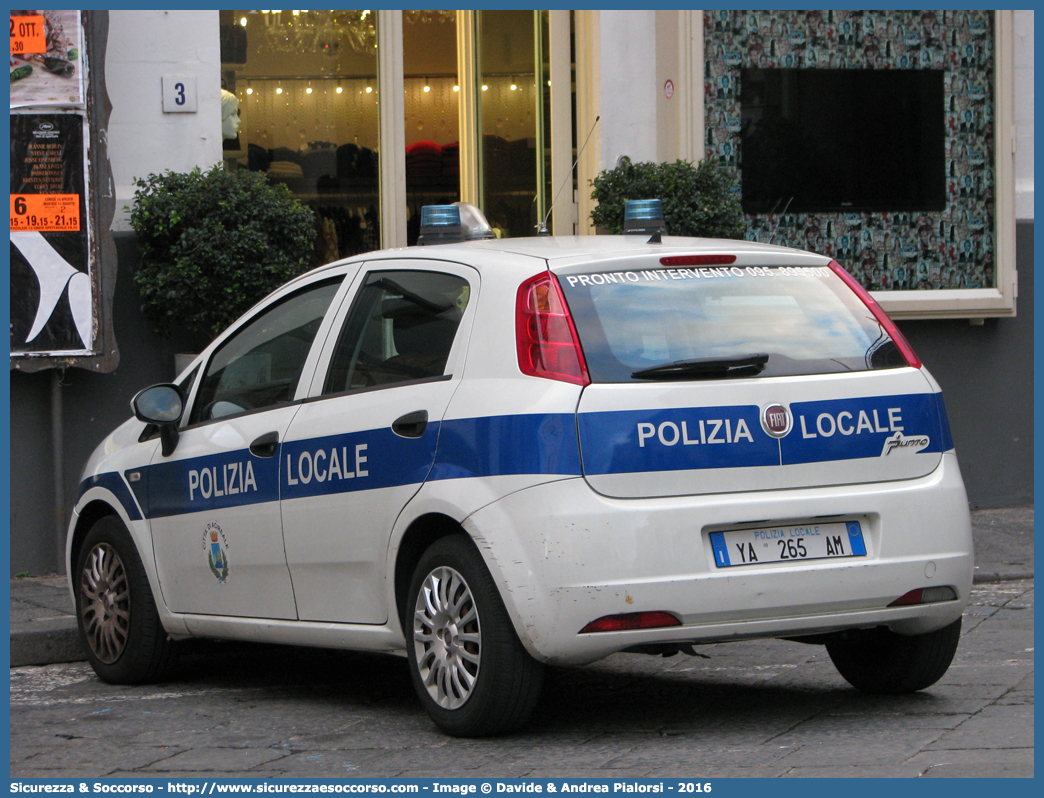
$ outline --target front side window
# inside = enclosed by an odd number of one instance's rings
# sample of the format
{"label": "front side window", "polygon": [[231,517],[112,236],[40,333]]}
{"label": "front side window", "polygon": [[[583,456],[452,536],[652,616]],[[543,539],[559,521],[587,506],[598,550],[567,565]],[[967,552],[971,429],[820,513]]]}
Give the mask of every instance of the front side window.
{"label": "front side window", "polygon": [[340,335],[323,391],[323,395],[442,376],[457,330],[470,296],[470,284],[463,278],[445,273],[416,271],[387,271],[369,273],[353,304]]}
{"label": "front side window", "polygon": [[323,318],[341,282],[340,277],[315,284],[286,298],[263,312],[226,341],[213,355],[202,380],[189,423],[197,423],[288,402],[294,397],[304,364]]}

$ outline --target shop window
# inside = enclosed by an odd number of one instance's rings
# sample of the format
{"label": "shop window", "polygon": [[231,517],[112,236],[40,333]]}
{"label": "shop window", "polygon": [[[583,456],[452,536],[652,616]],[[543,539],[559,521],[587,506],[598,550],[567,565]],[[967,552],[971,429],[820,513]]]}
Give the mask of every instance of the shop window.
{"label": "shop window", "polygon": [[457,73],[457,44],[456,11],[403,11],[403,43],[405,166],[407,201],[407,245],[415,245],[419,234],[421,207],[430,204],[447,204],[460,200],[460,153],[459,108],[461,88]]}
{"label": "shop window", "polygon": [[228,166],[266,173],[270,181],[286,185],[291,192],[316,212],[317,235],[313,261],[317,264],[380,248],[379,215],[377,40],[376,12],[363,10],[321,11],[221,11],[223,88],[238,97],[240,122],[237,138],[226,142],[225,156]]}
{"label": "shop window", "polygon": [[[281,183],[317,213],[317,242],[313,260],[317,264],[387,246],[416,244],[421,206],[467,199],[481,206],[501,236],[531,235],[546,211],[550,168],[548,11],[464,11],[469,36],[459,37],[458,12],[442,10],[370,11],[283,11],[220,11],[223,88],[238,101],[239,130],[224,133],[226,166],[264,172],[271,181]],[[468,66],[467,84],[457,72],[461,58]],[[400,140],[398,126],[389,119],[401,119],[404,135]],[[468,117],[469,129],[460,131],[461,118]],[[378,25],[383,49],[378,55]]]}
{"label": "shop window", "polygon": [[546,13],[531,11],[483,11],[480,17],[480,76],[479,97],[481,136],[482,205],[486,216],[500,236],[525,236],[534,234],[541,209],[545,182],[544,150],[545,132],[544,120],[549,94],[545,80],[538,79],[545,74]]}

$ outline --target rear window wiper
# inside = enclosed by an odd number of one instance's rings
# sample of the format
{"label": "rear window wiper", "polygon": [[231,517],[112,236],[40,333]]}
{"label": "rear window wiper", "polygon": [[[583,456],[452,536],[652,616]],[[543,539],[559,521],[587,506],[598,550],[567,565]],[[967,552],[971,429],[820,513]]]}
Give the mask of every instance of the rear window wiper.
{"label": "rear window wiper", "polygon": [[752,376],[762,371],[769,360],[769,354],[749,354],[739,356],[687,359],[659,365],[632,372],[631,377],[635,379],[665,380],[698,377],[729,376],[741,376],[741,372]]}

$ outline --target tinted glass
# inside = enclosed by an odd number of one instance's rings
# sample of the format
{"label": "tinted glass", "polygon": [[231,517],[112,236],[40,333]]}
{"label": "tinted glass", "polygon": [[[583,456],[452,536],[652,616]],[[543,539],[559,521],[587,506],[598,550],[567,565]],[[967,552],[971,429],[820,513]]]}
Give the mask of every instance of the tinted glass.
{"label": "tinted glass", "polygon": [[470,296],[470,286],[464,278],[442,273],[414,271],[388,271],[369,274],[355,301],[345,322],[324,388],[324,395],[333,393],[442,376],[459,323]]}
{"label": "tinted glass", "polygon": [[592,381],[607,383],[632,381],[634,372],[681,361],[701,360],[742,361],[753,355],[769,355],[761,371],[753,367],[714,370],[712,362],[704,372],[684,375],[690,379],[832,373],[902,366],[906,362],[868,309],[829,268],[751,267],[720,267],[716,268],[664,269],[559,276],[579,335]]}
{"label": "tinted glass", "polygon": [[310,286],[267,309],[235,334],[216,351],[207,366],[192,412],[190,424],[288,402],[293,398],[306,359],[322,320],[338,288],[341,277]]}

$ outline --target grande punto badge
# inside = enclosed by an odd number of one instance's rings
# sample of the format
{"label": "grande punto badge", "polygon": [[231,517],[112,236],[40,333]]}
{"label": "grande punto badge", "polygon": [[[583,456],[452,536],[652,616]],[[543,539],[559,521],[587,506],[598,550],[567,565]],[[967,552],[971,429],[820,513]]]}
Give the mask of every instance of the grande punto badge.
{"label": "grande punto badge", "polygon": [[764,408],[761,419],[763,429],[771,436],[777,438],[783,438],[791,431],[793,423],[792,416],[787,408],[779,404],[774,404]]}

